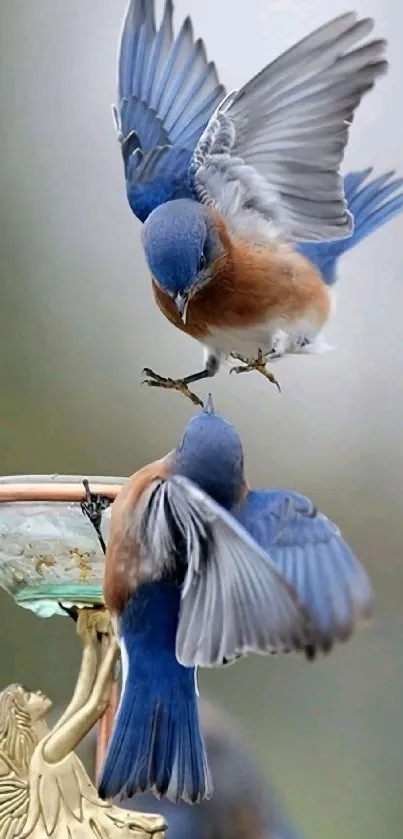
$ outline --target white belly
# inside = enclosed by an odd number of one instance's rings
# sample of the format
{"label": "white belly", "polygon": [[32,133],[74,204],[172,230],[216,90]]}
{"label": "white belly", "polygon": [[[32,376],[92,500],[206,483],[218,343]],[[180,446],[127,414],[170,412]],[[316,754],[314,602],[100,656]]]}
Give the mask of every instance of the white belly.
{"label": "white belly", "polygon": [[260,351],[266,355],[276,348],[280,350],[280,354],[303,351],[300,345],[304,340],[314,343],[320,333],[320,328],[315,317],[305,316],[292,321],[288,321],[284,319],[278,319],[254,325],[248,328],[230,329],[210,329],[209,337],[204,339],[204,344],[217,355],[224,356],[236,353],[250,359],[255,359]]}

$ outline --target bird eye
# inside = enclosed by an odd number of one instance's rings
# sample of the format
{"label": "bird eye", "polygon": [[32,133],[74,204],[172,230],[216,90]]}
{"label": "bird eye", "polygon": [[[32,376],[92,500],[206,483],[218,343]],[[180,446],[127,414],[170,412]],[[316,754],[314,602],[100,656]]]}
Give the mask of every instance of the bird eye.
{"label": "bird eye", "polygon": [[206,265],[206,258],[203,252],[200,257],[199,262],[198,270],[201,271],[205,269]]}

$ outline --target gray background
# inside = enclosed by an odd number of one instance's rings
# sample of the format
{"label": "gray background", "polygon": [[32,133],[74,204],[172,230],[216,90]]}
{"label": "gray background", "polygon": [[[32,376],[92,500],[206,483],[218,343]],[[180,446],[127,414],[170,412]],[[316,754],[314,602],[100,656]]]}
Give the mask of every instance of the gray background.
{"label": "gray background", "polygon": [[[1,123],[0,189],[1,241],[0,371],[2,400],[0,472],[47,472],[127,474],[173,447],[193,407],[178,396],[139,387],[143,365],[176,375],[195,370],[200,364],[201,348],[167,324],[154,305],[140,244],[140,227],[126,204],[121,162],[109,110],[114,98],[116,44],[125,4],[122,0],[2,0],[0,47]],[[255,485],[283,485],[307,493],[337,522],[371,572],[377,593],[376,619],[372,627],[326,661],[312,665],[296,660],[251,659],[223,672],[202,673],[201,689],[217,698],[242,721],[258,755],[275,780],[297,822],[312,839],[360,839],[402,835],[403,710],[402,407],[401,313],[403,306],[402,217],[358,247],[342,261],[338,309],[326,336],[337,350],[319,358],[288,359],[276,368],[283,386],[283,396],[255,374],[236,379],[224,370],[212,385],[217,408],[235,422],[244,440],[249,480]],[[227,87],[237,86],[308,30],[347,8],[340,0],[248,0],[247,4],[230,0],[177,0],[177,21],[191,8],[196,33],[202,35]],[[401,107],[402,52],[401,44],[402,14],[400,0],[356,0],[357,10],[376,16],[376,32],[389,38],[390,74],[363,103],[352,131],[345,169],[374,165],[379,172],[395,167],[403,171]],[[59,619],[42,622],[1,596],[0,683],[19,680],[44,689],[59,703],[67,700],[80,654],[70,622]]]}

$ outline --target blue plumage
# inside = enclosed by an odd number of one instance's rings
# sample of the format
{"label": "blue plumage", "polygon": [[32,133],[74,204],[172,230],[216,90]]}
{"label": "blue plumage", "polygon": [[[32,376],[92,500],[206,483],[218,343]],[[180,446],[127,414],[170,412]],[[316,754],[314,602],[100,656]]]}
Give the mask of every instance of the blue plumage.
{"label": "blue plumage", "polygon": [[320,271],[324,282],[331,287],[337,280],[337,264],[340,257],[403,210],[403,178],[394,178],[395,171],[390,172],[376,178],[370,179],[372,169],[349,173],[344,179],[345,194],[349,210],[352,214],[354,219],[354,232],[349,238],[322,242],[308,242],[299,244],[296,249],[314,264]]}
{"label": "blue plumage", "polygon": [[210,397],[203,412],[189,421],[179,446],[165,461],[149,465],[130,478],[115,501],[108,540],[104,592],[107,608],[116,616],[122,653],[123,691],[100,783],[100,794],[105,798],[151,790],[172,800],[194,802],[210,796],[211,781],[199,724],[194,668],[221,666],[251,652],[268,653],[296,650],[311,658],[350,636],[359,621],[369,615],[372,604],[372,590],[365,573],[335,525],[314,507],[310,500],[292,491],[249,490],[244,476],[242,443],[234,426],[215,413]]}
{"label": "blue plumage", "polygon": [[[277,490],[248,490],[245,485],[242,444],[234,427],[213,411],[211,397],[206,410],[190,421],[171,463],[171,477],[159,487],[151,503],[146,529],[150,533],[145,545],[160,554],[182,534],[181,556],[187,569],[182,594],[180,619],[176,642],[176,654],[183,663],[204,666],[219,665],[249,651],[263,652],[283,647],[303,649],[310,658],[319,650],[329,651],[337,641],[344,641],[351,635],[357,622],[367,618],[372,608],[372,589],[365,572],[335,524],[319,511],[309,499],[293,491]],[[302,635],[279,639],[277,607],[284,593],[279,588],[276,573],[289,585],[310,618],[311,625],[302,629]],[[209,624],[212,609],[215,619]],[[291,608],[289,602],[283,612]]]}
{"label": "blue plumage", "polygon": [[157,28],[155,16],[155,0],[132,0],[128,7],[121,36],[118,63],[118,105],[113,110],[124,162],[127,196],[132,211],[143,223],[153,210],[162,203],[170,200],[193,196],[188,176],[189,161],[196,145],[212,114],[225,94],[225,89],[219,84],[215,64],[208,62],[202,39],[194,40],[190,17],[186,18],[176,38],[173,31],[173,5],[171,0],[166,0],[162,20]]}
{"label": "blue plumage", "polygon": [[119,619],[119,634],[122,651],[123,673],[122,695],[99,786],[101,798],[129,795],[150,789],[175,801],[182,798],[193,803],[209,795],[210,781],[203,741],[200,733],[194,668],[182,667],[175,655],[175,641],[180,601],[180,587],[175,579],[142,585],[131,598],[123,614]]}
{"label": "blue plumage", "polygon": [[175,452],[174,471],[176,475],[181,475],[194,482],[215,501],[227,510],[231,510],[237,505],[242,489],[244,481],[243,456],[242,444],[234,426],[221,417],[217,419],[217,414],[205,412],[192,418],[188,424],[179,449]]}
{"label": "blue plumage", "polygon": [[338,641],[344,641],[350,636],[357,617],[366,618],[372,609],[372,589],[364,570],[343,538],[337,526],[318,510],[308,498],[292,491],[276,490],[249,490],[246,494],[241,492],[244,486],[242,445],[234,427],[216,413],[208,412],[190,421],[175,463],[180,464],[182,473],[230,510],[236,520],[258,544],[297,593],[300,601],[314,620],[314,643],[305,645],[307,657],[315,656],[317,648],[328,650]]}
{"label": "blue plumage", "polygon": [[372,598],[371,589],[366,575],[350,548],[343,538],[337,526],[319,511],[308,498],[295,492],[279,490],[258,490],[249,492],[237,515],[238,519],[261,546],[267,550],[271,558],[289,582],[294,585],[304,606],[315,618],[324,649],[332,647],[335,640],[343,641],[350,636],[352,605],[349,592],[354,592],[355,606],[363,614],[370,608]]}
{"label": "blue plumage", "polygon": [[189,199],[182,199],[160,205],[150,214],[145,223],[143,233],[143,244],[148,264],[153,276],[160,286],[175,299],[179,295],[185,296],[196,286],[198,274],[203,282],[203,273],[209,265],[214,253],[214,247],[211,229],[211,222],[207,209]]}
{"label": "blue plumage", "polygon": [[[359,197],[352,194],[348,210],[340,169],[356,107],[387,68],[384,40],[367,40],[374,22],[351,13],[342,14],[310,33],[265,67],[238,90],[226,95],[213,63],[208,62],[202,39],[195,40],[189,15],[174,36],[172,0],[165,0],[162,21],[157,27],[154,0],[130,0],[121,37],[118,64],[118,95],[114,115],[124,163],[127,196],[132,211],[148,227],[144,232],[145,256],[153,278],[156,303],[167,318],[205,347],[203,368],[180,379],[164,376],[144,367],[145,382],[153,387],[179,391],[196,404],[202,404],[188,386],[216,375],[224,359],[233,356],[243,364],[232,367],[232,373],[257,370],[278,387],[278,381],[265,364],[290,353],[317,353],[327,349],[322,333],[332,309],[324,284],[311,265],[311,275],[292,249],[293,244],[321,269],[325,284],[334,283],[336,258],[367,233],[365,220],[353,236],[353,212]],[[372,230],[401,208],[396,197],[368,222]],[[385,188],[378,182],[379,191],[386,197]]]}

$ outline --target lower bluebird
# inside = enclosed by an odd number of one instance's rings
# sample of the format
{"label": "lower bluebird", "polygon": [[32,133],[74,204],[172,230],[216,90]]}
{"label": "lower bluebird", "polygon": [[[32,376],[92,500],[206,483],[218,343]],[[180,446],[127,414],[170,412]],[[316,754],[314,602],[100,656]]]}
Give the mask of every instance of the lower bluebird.
{"label": "lower bluebird", "polygon": [[251,491],[245,481],[242,444],[234,427],[214,412],[210,396],[204,411],[189,422],[179,447],[164,458],[139,470],[125,485],[112,506],[105,565],[104,600],[115,621],[122,653],[123,689],[101,778],[100,793],[103,797],[135,794],[149,789],[174,801],[199,802],[211,794],[211,780],[198,718],[195,668],[225,665],[250,652],[302,651],[309,658],[350,637],[357,623],[370,615],[373,593],[365,572],[335,526],[305,497],[292,492],[267,490]]}

